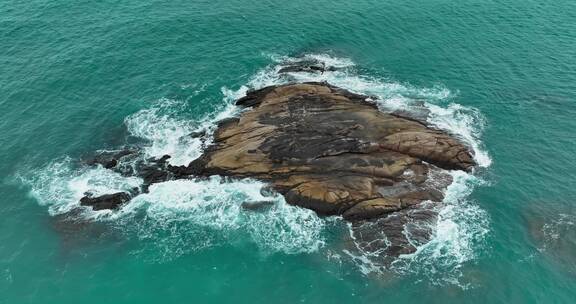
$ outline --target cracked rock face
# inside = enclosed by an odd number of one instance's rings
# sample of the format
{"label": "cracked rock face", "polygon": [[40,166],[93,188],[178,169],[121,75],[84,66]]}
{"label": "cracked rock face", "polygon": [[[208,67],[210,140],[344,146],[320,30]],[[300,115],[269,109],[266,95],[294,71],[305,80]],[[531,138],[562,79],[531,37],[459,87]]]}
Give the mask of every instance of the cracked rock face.
{"label": "cracked rock face", "polygon": [[322,215],[342,215],[345,219],[353,221],[375,219],[390,213],[412,207],[425,201],[440,202],[443,198],[442,192],[450,182],[446,173],[441,179],[441,169],[458,170],[469,170],[475,165],[470,149],[447,134],[431,128],[416,120],[382,112],[364,96],[322,83],[305,83],[269,87],[251,92],[236,102],[238,106],[251,107],[238,118],[223,121],[214,135],[214,144],[203,155],[188,166],[190,172],[196,175],[214,175],[255,178],[270,183],[274,189],[283,195],[288,203],[311,209]]}

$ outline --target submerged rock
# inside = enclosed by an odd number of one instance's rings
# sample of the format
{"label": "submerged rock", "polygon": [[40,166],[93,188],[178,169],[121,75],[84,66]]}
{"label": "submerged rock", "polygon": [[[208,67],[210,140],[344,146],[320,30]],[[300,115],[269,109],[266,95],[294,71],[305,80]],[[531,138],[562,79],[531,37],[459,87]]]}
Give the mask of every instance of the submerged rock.
{"label": "submerged rock", "polygon": [[241,204],[242,209],[256,211],[264,210],[274,205],[274,201],[246,201]]}
{"label": "submerged rock", "polygon": [[559,200],[551,202],[535,202],[528,204],[524,208],[522,213],[531,241],[536,247],[541,255],[554,264],[559,270],[567,272],[572,275],[576,275],[576,258],[575,254],[576,250],[576,209],[572,202]]}
{"label": "submerged rock", "polygon": [[58,254],[60,258],[64,258],[67,263],[73,257],[85,258],[87,246],[105,243],[107,247],[111,246],[111,240],[117,244],[121,243],[120,235],[116,234],[113,227],[101,221],[89,220],[84,216],[82,208],[77,208],[63,214],[59,214],[49,218],[49,222],[52,229],[57,232],[60,238],[60,246]]}
{"label": "submerged rock", "polygon": [[416,251],[416,247],[427,243],[433,233],[433,227],[437,219],[438,214],[430,204],[419,206],[412,206],[397,212],[392,213],[387,216],[363,221],[355,221],[352,223],[351,238],[349,241],[348,250],[369,253],[373,258],[372,262],[384,264],[392,262],[392,258],[402,254],[409,254]]}
{"label": "submerged rock", "polygon": [[316,73],[318,72],[323,73],[327,71],[334,71],[337,69],[331,66],[327,66],[323,63],[315,61],[307,60],[302,60],[304,61],[295,62],[285,66],[280,69],[277,73],[294,73],[301,72]]}

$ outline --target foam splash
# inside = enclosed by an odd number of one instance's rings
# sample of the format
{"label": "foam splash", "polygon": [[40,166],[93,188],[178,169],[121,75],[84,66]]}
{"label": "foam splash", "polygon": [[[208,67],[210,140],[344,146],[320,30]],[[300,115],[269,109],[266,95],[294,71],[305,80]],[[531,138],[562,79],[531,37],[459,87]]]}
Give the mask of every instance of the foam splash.
{"label": "foam splash", "polygon": [[184,104],[174,100],[166,99],[162,99],[151,108],[143,110],[131,115],[125,119],[125,124],[130,134],[136,137],[146,140],[149,144],[144,147],[144,152],[150,157],[160,158],[164,155],[171,155],[170,162],[174,165],[186,165],[190,160],[198,157],[201,152],[201,143],[200,139],[186,136],[203,127],[193,123],[194,122],[181,119],[174,114],[184,108]]}
{"label": "foam splash", "polygon": [[[117,217],[134,218],[143,212],[147,221],[154,224],[148,228],[140,227],[139,234],[147,236],[161,225],[169,226],[178,223],[190,231],[177,230],[169,237],[178,239],[182,233],[190,238],[190,232],[201,235],[206,243],[216,244],[219,238],[225,238],[233,234],[245,235],[263,251],[268,253],[281,252],[289,254],[312,252],[323,246],[324,240],[322,234],[325,224],[313,211],[293,206],[287,205],[282,196],[276,195],[269,197],[261,194],[264,183],[248,179],[228,181],[216,175],[206,180],[177,180],[151,185],[149,193],[137,196],[131,203],[117,213]],[[268,202],[264,210],[247,210],[241,205],[245,202],[263,202]],[[218,236],[206,237],[211,234]]]}
{"label": "foam splash", "polygon": [[202,154],[204,148],[211,143],[211,136],[194,137],[189,135],[203,133],[210,135],[216,128],[217,122],[226,118],[234,116],[240,111],[234,106],[233,99],[228,98],[224,100],[224,104],[213,113],[198,121],[191,120],[180,115],[188,110],[186,102],[162,98],[150,108],[139,111],[127,117],[125,121],[129,134],[146,141],[143,150],[146,156],[150,158],[159,158],[165,155],[170,155],[169,163],[176,166],[187,165]]}
{"label": "foam splash", "polygon": [[[292,254],[318,251],[324,244],[323,231],[326,224],[313,211],[294,206],[288,205],[281,195],[265,196],[261,193],[265,183],[247,179],[229,181],[217,176],[204,180],[177,180],[154,184],[149,189],[149,193],[137,195],[131,202],[117,211],[104,210],[94,211],[80,206],[79,201],[88,191],[98,196],[123,191],[127,191],[140,185],[142,180],[135,177],[126,177],[102,167],[74,169],[74,164],[67,158],[62,161],[53,163],[38,171],[30,178],[22,177],[22,181],[32,186],[30,194],[39,201],[40,205],[48,206],[50,214],[54,215],[67,213],[73,210],[82,210],[82,216],[88,219],[121,224],[122,229],[128,228],[140,239],[154,239],[162,244],[165,250],[163,260],[172,259],[191,250],[200,249],[217,244],[219,239],[233,233],[244,234],[264,252],[270,253],[279,252]],[[260,211],[245,210],[241,204],[245,202],[261,202],[268,201],[270,206]],[[186,240],[192,244],[184,244],[182,240]]]}
{"label": "foam splash", "polygon": [[[417,247],[417,251],[412,254],[401,256],[393,265],[394,269],[400,272],[418,273],[434,284],[451,283],[462,283],[456,280],[462,276],[461,269],[463,264],[474,259],[478,255],[476,250],[481,245],[488,231],[489,221],[487,213],[477,205],[467,199],[475,187],[484,182],[473,175],[460,171],[451,171],[453,182],[446,190],[443,203],[438,211],[438,220],[433,226],[434,235],[430,241]],[[462,287],[467,287],[464,282]]]}
{"label": "foam splash", "polygon": [[[281,252],[287,254],[316,252],[325,247],[325,232],[334,219],[319,218],[312,211],[287,205],[281,196],[264,197],[260,191],[264,184],[253,180],[230,180],[214,177],[206,180],[178,180],[151,185],[149,193],[136,196],[130,204],[117,211],[86,211],[86,217],[116,223],[143,241],[149,241],[154,248],[163,248],[161,260],[172,259],[182,254],[232,242],[240,236],[255,244],[264,252]],[[383,111],[403,111],[423,113],[429,123],[458,137],[474,150],[476,160],[481,167],[488,167],[492,162],[480,139],[485,122],[477,110],[453,103],[441,107],[455,95],[445,87],[419,88],[386,79],[359,74],[353,61],[324,54],[308,54],[301,57],[271,56],[273,64],[259,71],[238,89],[222,88],[222,107],[202,120],[192,120],[182,115],[188,104],[164,98],[153,105],[126,118],[125,122],[131,135],[145,141],[143,148],[146,157],[160,157],[167,154],[172,156],[169,162],[174,165],[185,165],[201,155],[206,145],[210,144],[210,135],[202,139],[188,135],[195,132],[210,134],[215,130],[217,121],[237,115],[242,110],[234,106],[234,101],[243,96],[250,90],[293,82],[324,81],[356,93],[372,96]],[[340,261],[347,257],[365,274],[392,271],[403,274],[421,274],[435,284],[458,284],[462,265],[474,259],[488,230],[488,217],[484,211],[467,198],[475,186],[483,183],[478,177],[462,172],[451,172],[453,182],[446,191],[444,203],[438,207],[439,220],[431,224],[434,232],[432,240],[425,244],[414,244],[418,250],[413,254],[402,256],[388,268],[374,262],[372,253],[343,251],[338,253],[328,249],[330,256]],[[34,174],[34,178],[22,179],[32,187],[31,194],[53,214],[64,213],[78,207],[78,201],[88,190],[98,194],[112,193],[133,188],[142,182],[136,178],[128,178],[101,168],[78,168],[68,159],[50,165]],[[284,65],[304,60],[315,61],[336,69],[320,73],[277,73]],[[246,211],[241,206],[242,202],[272,200],[272,206],[261,211]]]}
{"label": "foam splash", "polygon": [[484,149],[480,139],[485,122],[477,109],[465,107],[461,105],[453,103],[449,104],[447,108],[443,108],[437,105],[427,103],[426,105],[431,112],[427,121],[439,128],[447,131],[455,135],[461,140],[470,146],[474,152],[474,159],[480,167],[489,167],[492,161],[489,155]]}
{"label": "foam splash", "polygon": [[[115,172],[105,169],[100,166],[93,168],[82,168],[75,170],[73,162],[69,157],[62,160],[53,162],[44,168],[35,172],[28,176],[20,176],[21,181],[26,184],[31,185],[30,195],[36,199],[42,206],[48,206],[48,210],[51,215],[63,214],[81,206],[78,201],[84,196],[86,192],[90,192],[97,196],[114,193],[122,191],[128,191],[139,186],[142,182],[141,178],[133,177],[125,177]],[[96,214],[102,214],[109,213],[109,211],[104,211]]]}
{"label": "foam splash", "polygon": [[[416,278],[416,283],[422,283],[440,286],[448,284],[457,286],[463,289],[473,288],[474,286],[468,282],[463,271],[463,267],[466,263],[474,261],[479,255],[479,250],[484,244],[484,240],[489,231],[489,217],[485,211],[467,199],[475,186],[483,183],[483,181],[472,175],[459,171],[450,171],[453,181],[445,192],[445,199],[441,205],[435,205],[434,209],[438,214],[438,220],[433,222],[407,223],[404,228],[404,233],[409,241],[416,249],[415,253],[401,255],[390,264],[382,260],[382,254],[390,244],[383,233],[381,240],[385,247],[377,251],[364,251],[360,245],[361,241],[356,239],[352,229],[352,225],[348,224],[348,234],[354,246],[353,250],[344,249],[341,255],[337,254],[338,259],[346,259],[362,273],[367,276],[373,275],[386,277],[390,274],[399,274],[405,276],[412,276]],[[429,242],[421,243],[410,238],[411,224],[425,226],[434,232]]]}

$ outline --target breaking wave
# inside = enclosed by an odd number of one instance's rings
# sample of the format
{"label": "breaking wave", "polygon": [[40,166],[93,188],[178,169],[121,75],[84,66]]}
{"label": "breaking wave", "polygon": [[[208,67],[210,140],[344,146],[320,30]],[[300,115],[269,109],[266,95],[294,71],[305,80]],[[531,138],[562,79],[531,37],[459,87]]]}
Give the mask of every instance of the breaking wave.
{"label": "breaking wave", "polygon": [[438,209],[439,218],[433,226],[433,238],[428,242],[418,247],[415,253],[403,256],[394,263],[393,267],[400,272],[407,272],[419,274],[433,284],[453,283],[464,287],[468,287],[467,283],[459,280],[463,275],[461,269],[464,263],[472,260],[477,257],[479,248],[488,232],[488,214],[476,204],[468,199],[475,186],[483,183],[483,181],[472,175],[459,171],[454,171],[450,173],[453,178],[453,182],[446,190],[443,204]]}
{"label": "breaking wave", "polygon": [[[175,180],[152,185],[149,193],[139,195],[117,212],[83,210],[84,216],[94,220],[107,221],[122,226],[143,241],[150,240],[154,247],[163,249],[162,259],[171,259],[189,252],[245,239],[254,244],[264,252],[281,252],[287,254],[318,252],[349,261],[365,274],[391,271],[398,273],[421,274],[435,284],[458,283],[463,263],[474,260],[488,231],[489,221],[487,214],[479,205],[468,198],[474,187],[483,183],[481,177],[462,172],[450,172],[454,181],[446,190],[444,202],[437,207],[438,220],[430,225],[434,234],[430,243],[418,244],[416,253],[402,256],[389,266],[375,264],[370,256],[343,251],[337,252],[327,249],[327,231],[332,227],[333,219],[320,218],[312,211],[288,205],[281,196],[266,196],[264,183],[252,180],[229,180],[218,177],[201,180]],[[216,129],[216,121],[239,114],[240,110],[234,106],[234,101],[243,96],[250,90],[291,82],[324,81],[357,93],[368,95],[377,102],[382,111],[405,111],[425,120],[430,124],[454,135],[472,148],[476,162],[482,167],[490,166],[491,160],[480,139],[485,122],[478,110],[451,102],[455,95],[445,87],[419,88],[389,80],[360,74],[352,60],[321,54],[309,54],[301,57],[271,56],[272,64],[258,72],[239,88],[222,88],[223,100],[220,109],[199,122],[185,118],[180,113],[189,105],[179,101],[163,99],[153,105],[126,118],[125,123],[130,135],[144,141],[143,150],[146,157],[160,157],[166,154],[172,155],[168,162],[174,165],[185,165],[202,154],[203,150],[210,142],[210,137],[192,137],[191,133],[211,133]],[[53,163],[30,174],[22,174],[21,179],[31,187],[31,194],[53,214],[63,214],[79,207],[79,199],[88,191],[98,194],[112,193],[137,187],[141,182],[138,178],[123,176],[100,167],[90,168],[76,164],[68,158]],[[333,69],[322,72],[277,73],[284,65],[304,60],[319,62]],[[246,210],[242,204],[246,202],[264,202],[264,208],[256,210]]]}
{"label": "breaking wave", "polygon": [[[227,241],[234,241],[235,236],[244,237],[255,243],[265,253],[281,252],[288,254],[311,252],[317,251],[324,243],[322,234],[325,224],[313,211],[286,204],[282,196],[278,195],[269,196],[262,193],[264,183],[248,179],[229,181],[217,176],[204,180],[177,180],[151,185],[150,192],[138,196],[129,204],[115,215],[128,225],[137,224],[136,232],[139,238],[156,240],[159,234],[163,235],[162,245],[168,259],[174,258],[176,253],[183,254],[182,250],[194,246],[190,250],[198,249],[209,246],[221,245]],[[246,203],[261,204],[258,210],[247,210]],[[189,244],[182,243],[183,239],[188,240]],[[140,217],[137,221],[133,220]]]}

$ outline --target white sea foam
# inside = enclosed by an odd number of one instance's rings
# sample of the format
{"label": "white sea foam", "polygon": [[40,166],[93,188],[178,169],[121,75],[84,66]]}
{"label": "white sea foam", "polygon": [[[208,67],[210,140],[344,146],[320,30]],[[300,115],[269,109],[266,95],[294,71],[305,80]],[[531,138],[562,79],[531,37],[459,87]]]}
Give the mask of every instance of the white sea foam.
{"label": "white sea foam", "polygon": [[[265,197],[259,192],[264,184],[251,180],[226,181],[216,176],[206,180],[178,180],[151,185],[149,193],[140,195],[118,211],[87,211],[87,216],[100,220],[111,221],[130,228],[143,241],[150,240],[152,245],[164,248],[165,258],[169,259],[192,250],[198,250],[244,236],[266,252],[300,253],[317,251],[325,244],[324,232],[331,219],[321,219],[311,211],[287,205],[281,196]],[[485,168],[492,162],[480,139],[484,122],[477,110],[454,103],[442,106],[453,99],[453,94],[445,87],[419,88],[386,79],[358,74],[356,65],[351,60],[323,54],[310,54],[300,57],[272,56],[273,64],[256,73],[245,85],[235,89],[222,88],[223,100],[221,108],[202,120],[194,121],[181,115],[187,104],[164,98],[153,105],[126,118],[126,124],[131,135],[145,140],[144,151],[147,157],[160,157],[166,154],[171,155],[170,164],[185,165],[199,156],[210,139],[188,137],[191,132],[205,131],[209,134],[214,131],[217,121],[239,114],[241,110],[234,106],[234,101],[246,94],[248,90],[292,82],[321,81],[373,97],[384,111],[400,110],[418,112],[426,110],[428,122],[457,136],[474,150],[476,161]],[[461,264],[473,260],[488,228],[488,216],[477,204],[467,199],[474,186],[482,182],[477,177],[463,172],[451,172],[455,182],[447,189],[437,222],[433,224],[433,239],[427,244],[418,244],[416,253],[403,256],[388,269],[401,273],[420,273],[437,283],[458,281]],[[142,182],[137,178],[125,177],[102,168],[78,168],[68,159],[54,163],[24,179],[32,188],[31,193],[54,214],[66,212],[78,206],[78,200],[88,191],[100,194],[129,190]],[[317,61],[337,70],[320,73],[295,73],[277,74],[284,64],[297,62],[303,59]],[[362,272],[369,273],[383,271],[371,258],[371,253],[355,253],[347,251],[338,257],[349,256]],[[271,200],[273,205],[261,211],[249,211],[242,208],[241,202]],[[339,255],[330,249],[331,256]]]}
{"label": "white sea foam", "polygon": [[63,160],[54,162],[28,176],[19,176],[24,183],[32,186],[30,193],[42,205],[48,206],[50,214],[59,214],[67,212],[80,206],[79,201],[87,191],[97,196],[105,194],[109,194],[124,191],[128,191],[142,183],[142,179],[135,177],[123,177],[118,173],[105,169],[100,166],[93,168],[83,168],[74,170],[71,158],[66,158]]}
{"label": "white sea foam", "polygon": [[428,121],[437,127],[453,134],[470,146],[474,152],[474,158],[480,167],[489,167],[492,161],[489,155],[483,148],[480,139],[485,122],[478,110],[453,103],[449,104],[446,109],[437,105],[427,103],[426,105],[430,111]]}
{"label": "white sea foam", "polygon": [[[265,196],[260,192],[265,183],[247,179],[227,181],[216,175],[206,180],[177,180],[154,184],[150,187],[149,193],[137,195],[129,204],[114,212],[108,210],[94,211],[85,208],[83,214],[88,219],[124,223],[123,226],[131,226],[133,232],[140,238],[145,239],[158,238],[165,250],[163,259],[170,259],[186,252],[183,248],[190,250],[203,248],[217,243],[218,239],[234,233],[244,234],[266,253],[281,252],[289,254],[317,251],[324,244],[323,231],[326,223],[310,210],[288,205],[280,195]],[[124,177],[114,172],[101,167],[73,169],[70,159],[56,162],[39,171],[31,179],[23,178],[26,183],[32,186],[31,194],[43,205],[48,206],[51,214],[62,214],[81,207],[78,201],[88,192],[99,195],[129,190],[140,185],[143,180],[133,177]],[[268,202],[259,210],[248,210],[242,207],[243,202],[264,202]],[[194,244],[183,244],[184,239]]]}
{"label": "white sea foam", "polygon": [[142,110],[125,118],[125,123],[131,135],[145,140],[149,143],[144,146],[144,151],[148,157],[160,158],[164,155],[171,155],[170,163],[174,165],[186,165],[192,160],[198,157],[202,150],[202,143],[201,139],[187,136],[193,132],[202,130],[203,126],[199,124],[179,118],[176,113],[184,107],[184,103],[168,99],[161,99],[151,108]]}
{"label": "white sea foam", "polygon": [[[261,193],[261,189],[265,184],[257,181],[249,180],[242,180],[226,181],[216,175],[206,180],[177,180],[151,185],[149,193],[137,196],[133,201],[119,212],[118,216],[125,217],[137,214],[144,211],[147,218],[154,223],[170,223],[179,222],[184,223],[188,226],[194,226],[196,230],[200,227],[226,235],[239,232],[249,235],[249,239],[266,252],[302,253],[315,251],[323,245],[324,241],[322,235],[324,223],[313,211],[293,206],[287,205],[282,196],[265,197]],[[268,202],[259,210],[247,210],[241,205],[246,202],[264,202]]]}
{"label": "white sea foam", "polygon": [[430,282],[436,284],[462,282],[457,281],[462,275],[461,268],[464,263],[473,260],[477,255],[477,250],[488,232],[489,220],[486,212],[473,202],[469,201],[468,197],[476,186],[482,183],[480,179],[470,174],[460,171],[451,171],[453,182],[446,190],[444,200],[438,211],[438,219],[433,228],[433,236],[430,241],[417,247],[417,251],[412,254],[402,256],[393,265],[394,269],[403,272],[417,273],[428,278]]}
{"label": "white sea foam", "polygon": [[139,111],[129,116],[125,119],[125,123],[131,135],[142,139],[148,142],[142,147],[147,157],[159,158],[165,155],[170,155],[169,163],[173,165],[187,165],[202,154],[204,147],[210,144],[211,136],[199,137],[190,136],[190,134],[203,132],[209,135],[215,130],[217,122],[223,119],[234,116],[239,112],[238,108],[234,106],[233,99],[227,98],[222,106],[217,109],[213,114],[209,115],[198,121],[191,120],[181,116],[181,113],[186,111],[187,103],[180,101],[163,98],[153,104],[150,108]]}

